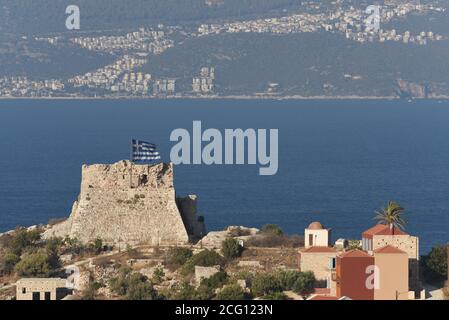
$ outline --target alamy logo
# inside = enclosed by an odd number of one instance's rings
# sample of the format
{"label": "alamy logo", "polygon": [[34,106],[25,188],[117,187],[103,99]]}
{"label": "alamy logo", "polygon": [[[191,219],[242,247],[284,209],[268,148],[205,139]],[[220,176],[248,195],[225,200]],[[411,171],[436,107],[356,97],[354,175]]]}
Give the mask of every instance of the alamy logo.
{"label": "alamy logo", "polygon": [[66,9],[66,14],[69,15],[66,19],[66,28],[69,30],[79,30],[80,28],[80,10],[78,6],[76,5],[69,5]]}
{"label": "alamy logo", "polygon": [[368,275],[366,279],[365,285],[368,290],[371,290],[376,289],[376,290],[380,289],[380,272],[379,268],[375,265],[371,265],[366,268],[365,273]]}
{"label": "alamy logo", "polygon": [[[224,137],[220,130],[211,128],[202,132],[202,125],[201,121],[194,121],[193,126],[192,137],[188,130],[184,129],[177,129],[173,130],[170,136],[170,141],[177,142],[172,148],[170,154],[171,161],[176,165],[182,164],[231,165],[235,164],[240,165],[246,164],[253,165],[260,164],[259,175],[275,175],[278,170],[278,129],[269,129],[269,142],[266,129],[249,129],[245,130],[239,129],[224,129]],[[267,146],[269,143],[269,153]]]}
{"label": "alamy logo", "polygon": [[371,5],[366,8],[366,9],[365,13],[369,15],[365,21],[366,25],[366,32],[374,32],[376,33],[380,31],[381,11],[381,9],[379,5]]}
{"label": "alamy logo", "polygon": [[79,289],[80,283],[80,268],[74,265],[70,265],[72,266],[67,266],[65,269],[65,273],[67,274],[66,285],[67,288],[72,289]]}

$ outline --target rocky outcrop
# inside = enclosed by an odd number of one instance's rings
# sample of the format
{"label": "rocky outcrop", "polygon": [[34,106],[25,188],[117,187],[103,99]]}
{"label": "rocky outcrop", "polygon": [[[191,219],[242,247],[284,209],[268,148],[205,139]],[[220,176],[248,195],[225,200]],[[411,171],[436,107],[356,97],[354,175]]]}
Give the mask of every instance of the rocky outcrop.
{"label": "rocky outcrop", "polygon": [[407,81],[400,79],[397,80],[398,89],[398,93],[401,97],[408,98],[417,98],[421,99],[429,97],[428,96],[428,88],[424,85],[413,82]]}
{"label": "rocky outcrop", "polygon": [[[184,199],[176,199],[173,181],[173,164],[137,165],[127,161],[121,161],[111,165],[106,164],[86,165],[82,166],[82,178],[80,194],[74,204],[69,218],[64,222],[54,225],[43,234],[46,238],[54,236],[77,238],[85,244],[99,238],[108,244],[119,245],[146,243],[154,245],[184,244],[189,242],[189,237],[201,237],[200,232],[205,232],[203,220],[196,217],[196,199],[193,195],[188,197],[188,201]],[[187,211],[185,217],[178,207],[178,202],[185,204],[179,207]]]}
{"label": "rocky outcrop", "polygon": [[230,226],[223,231],[216,231],[210,232],[203,238],[201,240],[198,244],[202,247],[212,249],[221,249],[223,241],[228,238],[234,238],[238,240],[242,240],[244,242],[253,237],[260,231],[255,228],[249,228],[241,226]]}

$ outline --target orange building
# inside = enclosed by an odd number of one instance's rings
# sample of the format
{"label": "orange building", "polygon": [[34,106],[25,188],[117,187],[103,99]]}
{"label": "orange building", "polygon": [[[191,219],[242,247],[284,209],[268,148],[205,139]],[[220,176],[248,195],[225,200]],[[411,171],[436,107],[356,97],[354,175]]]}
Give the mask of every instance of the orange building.
{"label": "orange building", "polygon": [[376,287],[374,293],[374,300],[408,300],[409,296],[408,256],[406,252],[392,246],[388,245],[382,248],[374,250],[374,257],[376,269]]}
{"label": "orange building", "polygon": [[374,288],[367,286],[367,280],[370,275],[371,270],[375,264],[374,257],[361,250],[351,250],[338,256],[336,260],[336,275],[337,297],[341,297],[345,296],[355,300],[374,300]]}

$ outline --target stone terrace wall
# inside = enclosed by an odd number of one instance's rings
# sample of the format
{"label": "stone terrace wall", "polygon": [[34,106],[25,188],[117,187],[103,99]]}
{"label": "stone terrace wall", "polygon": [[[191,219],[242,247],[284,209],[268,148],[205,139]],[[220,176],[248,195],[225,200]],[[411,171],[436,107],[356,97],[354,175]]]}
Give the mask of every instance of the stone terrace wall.
{"label": "stone terrace wall", "polygon": [[100,164],[83,166],[81,189],[78,199],[73,206],[72,212],[68,220],[53,227],[44,233],[44,237],[56,236],[77,238],[84,243],[100,238],[106,243],[118,245],[145,243],[156,245],[175,244],[183,244],[189,242],[189,236],[176,203],[173,181],[173,164],[135,165],[128,161],[121,161],[112,165]]}

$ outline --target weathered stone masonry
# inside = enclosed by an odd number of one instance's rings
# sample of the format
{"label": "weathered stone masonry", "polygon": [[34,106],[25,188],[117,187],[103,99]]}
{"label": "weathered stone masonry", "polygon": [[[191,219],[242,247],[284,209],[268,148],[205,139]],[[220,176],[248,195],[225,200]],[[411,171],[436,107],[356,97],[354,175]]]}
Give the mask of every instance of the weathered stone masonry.
{"label": "weathered stone masonry", "polygon": [[73,206],[69,219],[54,226],[44,233],[45,237],[55,236],[76,238],[85,244],[98,238],[109,244],[120,245],[144,243],[155,245],[178,244],[184,244],[193,238],[198,238],[206,234],[203,219],[196,216],[196,196],[176,199],[173,181],[173,164],[137,165],[127,161],[121,161],[111,165],[104,164],[86,165],[82,166],[82,178],[80,194]]}

